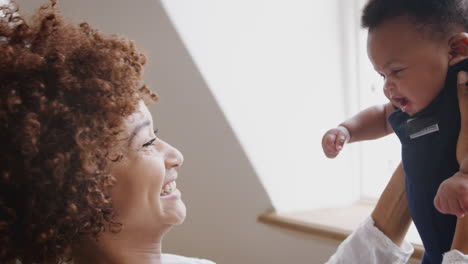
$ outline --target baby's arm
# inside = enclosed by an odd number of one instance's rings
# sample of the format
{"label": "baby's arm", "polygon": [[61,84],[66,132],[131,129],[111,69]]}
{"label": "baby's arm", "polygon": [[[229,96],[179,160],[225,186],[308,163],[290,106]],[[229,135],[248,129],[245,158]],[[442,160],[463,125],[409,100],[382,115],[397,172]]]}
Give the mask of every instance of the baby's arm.
{"label": "baby's arm", "polygon": [[342,149],[344,144],[359,141],[376,139],[387,135],[393,132],[393,131],[387,120],[388,116],[396,109],[389,103],[382,105],[376,105],[368,108],[360,112],[354,116],[340,124],[338,127],[328,130],[322,138],[322,145],[325,155],[330,158],[336,157]]}
{"label": "baby's arm", "polygon": [[389,115],[395,110],[394,106],[390,103],[382,105],[378,105],[372,106],[360,112],[356,115],[339,125],[346,128],[350,132],[350,136],[349,143],[354,142],[366,140],[370,140],[380,138],[389,134],[393,132],[391,127],[387,120]]}

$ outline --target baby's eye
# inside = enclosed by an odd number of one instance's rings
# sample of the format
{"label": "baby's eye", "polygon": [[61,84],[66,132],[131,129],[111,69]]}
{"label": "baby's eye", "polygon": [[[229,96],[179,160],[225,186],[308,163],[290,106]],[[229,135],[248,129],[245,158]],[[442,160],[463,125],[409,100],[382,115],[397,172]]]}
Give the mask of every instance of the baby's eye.
{"label": "baby's eye", "polygon": [[398,69],[392,70],[392,75],[397,75],[406,69],[404,68],[400,69]]}

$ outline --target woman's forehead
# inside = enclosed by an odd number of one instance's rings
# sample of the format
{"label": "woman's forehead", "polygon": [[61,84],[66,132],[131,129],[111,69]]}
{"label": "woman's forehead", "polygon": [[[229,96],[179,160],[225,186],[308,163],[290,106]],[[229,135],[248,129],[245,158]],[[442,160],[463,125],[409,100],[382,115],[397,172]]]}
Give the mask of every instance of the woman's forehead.
{"label": "woman's forehead", "polygon": [[153,125],[153,121],[152,116],[149,110],[145,104],[141,101],[140,101],[137,106],[135,112],[127,117],[124,123],[125,128],[129,132],[131,136],[133,136],[138,132],[145,127],[152,127]]}

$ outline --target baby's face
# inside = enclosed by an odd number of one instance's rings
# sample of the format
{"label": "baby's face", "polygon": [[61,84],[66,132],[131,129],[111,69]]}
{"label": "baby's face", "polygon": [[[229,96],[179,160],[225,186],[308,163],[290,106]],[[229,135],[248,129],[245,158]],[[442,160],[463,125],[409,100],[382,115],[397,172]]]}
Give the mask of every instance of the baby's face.
{"label": "baby's face", "polygon": [[423,109],[431,103],[444,87],[446,77],[449,63],[449,48],[448,41],[439,40],[435,40],[418,32],[415,26],[407,21],[406,17],[398,17],[385,22],[368,32],[368,55],[375,69],[384,79],[384,93],[394,105],[410,115],[413,115]]}

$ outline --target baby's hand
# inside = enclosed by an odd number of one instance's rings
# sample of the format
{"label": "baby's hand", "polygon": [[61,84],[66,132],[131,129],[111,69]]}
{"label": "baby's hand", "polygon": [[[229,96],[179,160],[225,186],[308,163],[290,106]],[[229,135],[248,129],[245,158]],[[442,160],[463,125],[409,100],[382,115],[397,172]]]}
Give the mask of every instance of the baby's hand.
{"label": "baby's hand", "polygon": [[348,142],[350,138],[350,134],[347,128],[346,128],[342,126],[338,126],[338,127],[328,130],[325,134],[322,139],[322,147],[325,154],[328,158],[335,158],[343,148],[344,144]]}
{"label": "baby's hand", "polygon": [[462,217],[468,213],[468,174],[459,171],[451,177],[442,182],[435,197],[434,202],[436,209],[445,214],[452,214],[458,217]]}

